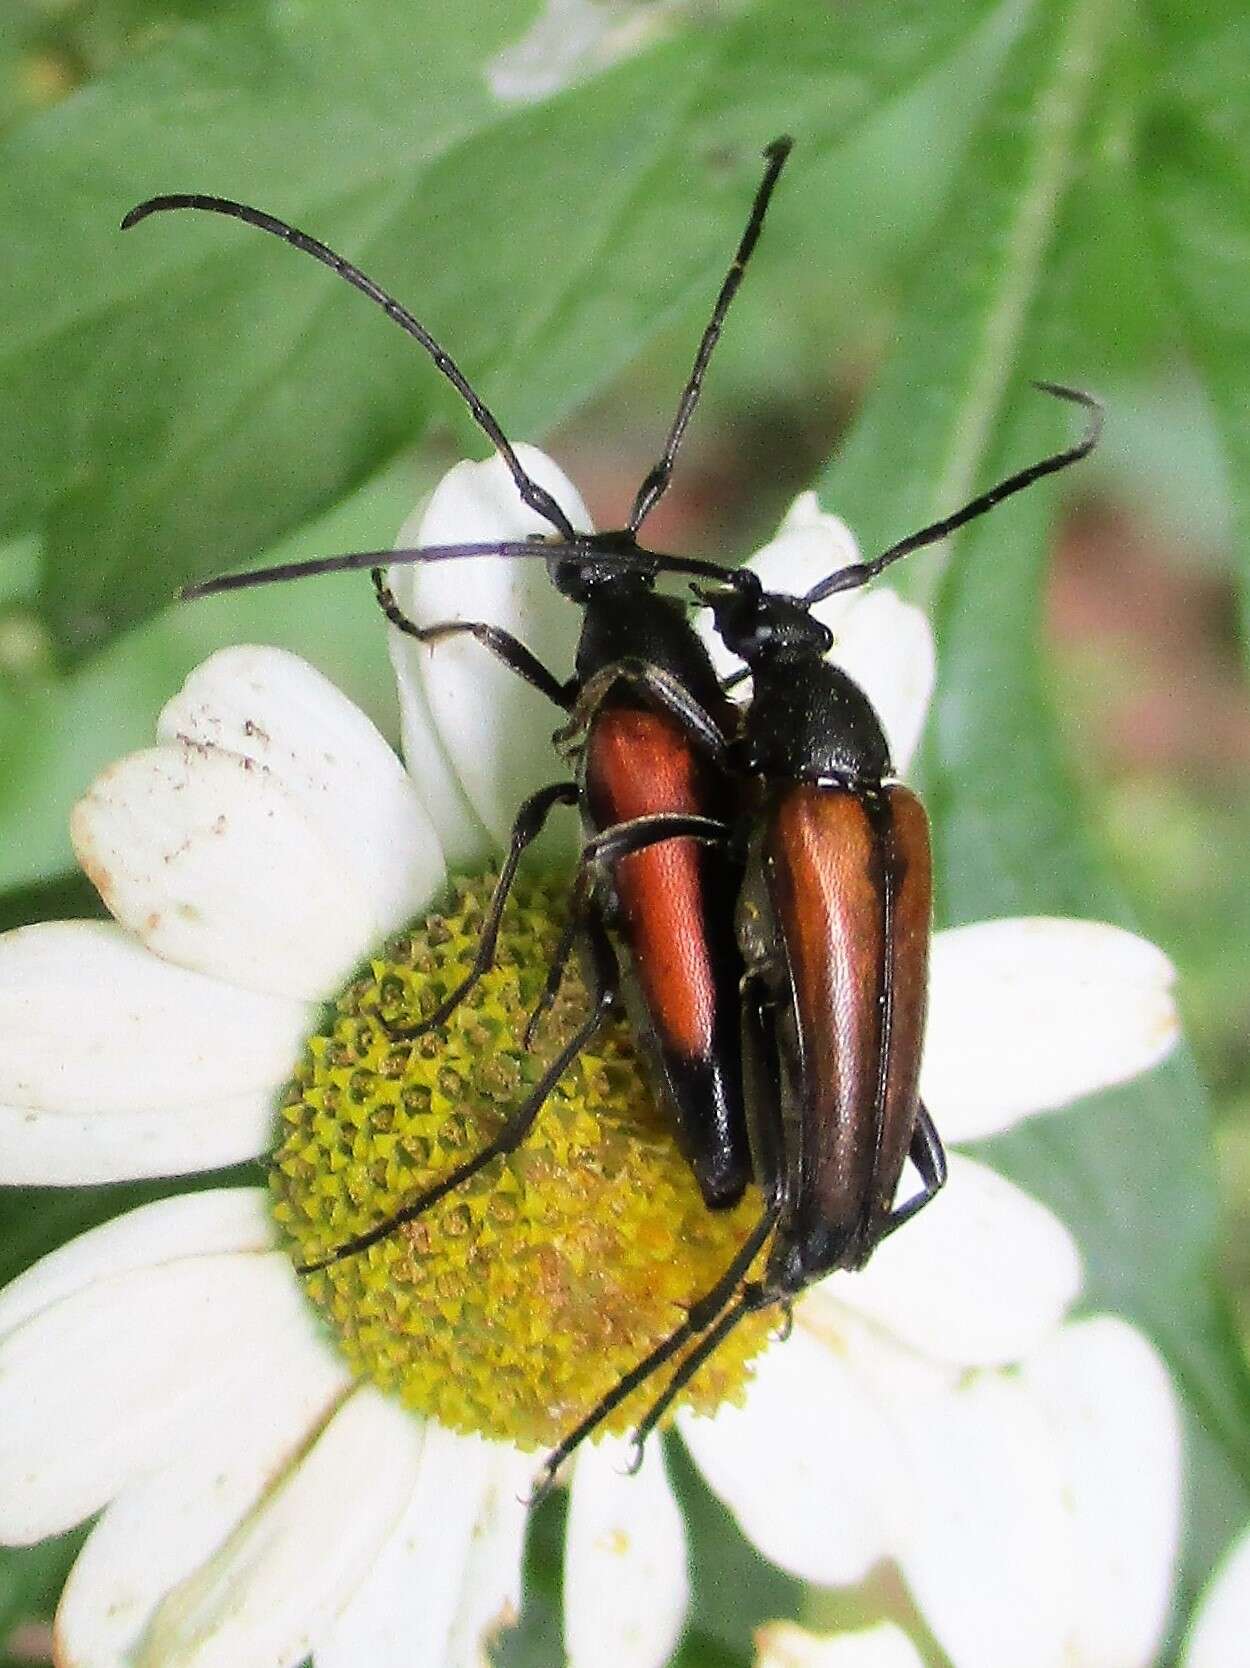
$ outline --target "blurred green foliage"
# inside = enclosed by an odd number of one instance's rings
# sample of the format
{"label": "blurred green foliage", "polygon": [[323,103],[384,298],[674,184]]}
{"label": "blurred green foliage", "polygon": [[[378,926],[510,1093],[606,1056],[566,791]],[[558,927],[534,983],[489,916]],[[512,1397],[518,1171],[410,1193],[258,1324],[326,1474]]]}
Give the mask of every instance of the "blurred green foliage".
{"label": "blurred green foliage", "polygon": [[[1038,375],[1101,387],[1113,412],[1102,454],[1074,485],[1118,499],[1192,562],[1245,578],[1250,493],[1249,20],[1235,0],[931,0],[927,3],[602,5],[596,46],[526,87],[516,49],[537,17],[531,0],[320,1],[315,8],[226,0],[11,0],[0,26],[0,217],[7,268],[0,346],[0,831],[0,911],[6,924],[84,908],[63,829],[69,804],[103,762],[149,739],[155,713],[197,659],[229,640],[279,641],[308,655],[394,732],[383,640],[366,588],[343,580],[171,609],[176,584],[239,563],[385,542],[451,450],[481,441],[421,353],[323,269],[249,230],[182,215],[116,234],[124,210],[158,190],[203,190],[253,201],[329,239],[410,304],[456,354],[513,435],[555,434],[559,452],[650,458],[754,183],[762,143],[789,130],[800,144],[718,358],[685,464],[696,473],[727,453],[739,460],[704,517],[704,546],[745,551],[773,525],[789,494],[811,484],[876,548],[1059,440],[1066,420],[1027,386]],[[1140,921],[1181,960],[1195,1039],[1226,1110],[1225,1173],[1250,1189],[1244,978],[1250,788],[1127,778],[1106,788],[1094,718],[1038,647],[1044,584],[1062,498],[1046,486],[983,522],[907,576],[939,632],[942,678],[921,772],[936,823],[943,918],[1054,911]],[[1185,1057],[1137,1085],[995,1144],[994,1160],[1059,1209],[1082,1241],[1090,1302],[1125,1311],[1164,1349],[1189,1408],[1190,1463],[1184,1606],[1250,1508],[1250,1393],[1214,1270],[1220,1235],[1206,1100]],[[738,1608],[711,1599],[711,1571],[735,1556],[732,1526],[682,1470],[696,1526],[696,1615],[682,1664],[744,1663],[749,1622],[796,1599],[784,1582],[743,1575]],[[13,1267],[117,1202],[71,1194],[17,1196],[0,1216]],[[0,1557],[0,1631],[46,1613],[67,1556],[61,1546]],[[558,1536],[540,1521],[518,1660],[550,1660]],[[859,409],[832,464],[832,435]]]}

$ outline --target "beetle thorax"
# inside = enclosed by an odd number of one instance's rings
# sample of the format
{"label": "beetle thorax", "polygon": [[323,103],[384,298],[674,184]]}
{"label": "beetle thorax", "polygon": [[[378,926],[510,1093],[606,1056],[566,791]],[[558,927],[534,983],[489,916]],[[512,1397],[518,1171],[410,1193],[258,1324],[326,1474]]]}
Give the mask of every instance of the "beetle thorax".
{"label": "beetle thorax", "polygon": [[847,673],[826,659],[782,654],[764,656],[753,665],[753,696],[745,719],[743,735],[744,766],[750,773],[790,781],[839,781],[862,786],[878,785],[893,774],[888,745],[881,723],[867,695]]}
{"label": "beetle thorax", "polygon": [[[706,647],[690,625],[685,609],[676,599],[653,591],[650,581],[632,582],[626,585],[618,583],[596,591],[587,599],[576,659],[577,677],[584,683],[605,668],[622,662],[646,664],[675,679],[706,712],[717,717],[725,703]],[[649,704],[637,689],[632,698]]]}

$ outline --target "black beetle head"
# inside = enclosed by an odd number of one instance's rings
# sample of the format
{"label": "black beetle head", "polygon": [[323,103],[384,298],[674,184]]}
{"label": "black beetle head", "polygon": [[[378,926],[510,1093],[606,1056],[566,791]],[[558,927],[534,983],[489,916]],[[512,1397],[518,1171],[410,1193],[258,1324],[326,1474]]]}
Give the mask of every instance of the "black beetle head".
{"label": "black beetle head", "polygon": [[730,652],[751,666],[768,659],[789,659],[804,660],[822,657],[832,646],[832,635],[828,628],[814,616],[802,598],[766,592],[756,587],[736,587],[714,595],[711,601],[718,634]]}
{"label": "black beetle head", "polygon": [[627,530],[589,534],[578,542],[586,547],[576,555],[554,554],[547,558],[549,578],[560,594],[584,607],[596,595],[605,591],[624,596],[653,588],[657,574],[656,560],[638,548],[632,534]]}

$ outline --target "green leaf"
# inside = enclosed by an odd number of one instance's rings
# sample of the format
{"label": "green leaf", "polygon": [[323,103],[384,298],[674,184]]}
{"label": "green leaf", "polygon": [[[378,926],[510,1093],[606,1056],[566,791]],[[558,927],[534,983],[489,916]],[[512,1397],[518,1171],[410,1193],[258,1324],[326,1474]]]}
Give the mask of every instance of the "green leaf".
{"label": "green leaf", "polygon": [[1228,461],[1242,579],[1244,640],[1250,645],[1250,348],[1250,179],[1245,165],[1250,136],[1250,102],[1246,96],[1245,68],[1250,59],[1250,19],[1243,8],[1220,3],[1203,8],[1198,28],[1189,8],[1158,2],[1151,7],[1170,71],[1152,82],[1154,96],[1141,139],[1142,188],[1159,250],[1160,266],[1175,301],[1188,347],[1203,376]]}
{"label": "green leaf", "polygon": [[[1036,375],[1080,381],[1080,366],[1070,362],[1083,237],[1075,232],[1091,211],[1081,159],[1105,115],[1113,6],[1096,0],[1038,9],[1019,37],[953,191],[951,210],[926,256],[892,356],[825,490],[825,501],[849,517],[871,550],[952,508],[981,488],[1057,446],[1073,425],[1026,385]],[[1065,913],[1124,921],[1126,908],[1082,835],[1082,808],[1060,753],[1036,644],[1056,491],[1044,484],[997,510],[952,541],[944,563],[929,553],[912,559],[909,584],[931,602],[939,643],[939,686],[922,775],[936,831],[939,914],[947,924],[1006,914]],[[1217,1223],[1205,1102],[1188,1059],[1181,1057],[1141,1082],[1100,1098],[1094,1106],[1039,1120],[988,1146],[993,1161],[1056,1209],[1079,1237],[1087,1267],[1086,1304],[1116,1310],[1139,1324],[1164,1352],[1188,1411],[1186,1599],[1250,1510],[1250,1386],[1211,1281]]]}
{"label": "green leaf", "polygon": [[851,7],[837,19],[772,0],[729,24],[695,25],[593,80],[531,107],[502,102],[489,92],[486,65],[528,18],[520,4],[470,0],[430,26],[377,0],[326,0],[311,28],[300,11],[244,9],[191,27],[11,136],[0,167],[0,224],[15,263],[0,339],[0,386],[13,429],[0,464],[0,528],[47,528],[45,607],[63,643],[83,649],[150,611],[179,579],[232,565],[336,500],[457,404],[419,354],[320,267],[252,231],[184,216],[139,226],[121,243],[113,229],[125,208],[154,190],[199,188],[253,200],[326,236],[418,306],[517,431],[544,427],[612,374],[700,285],[710,290],[738,231],[763,141],[792,126],[814,163],[967,34],[987,3],[894,6],[888,27],[874,11]]}
{"label": "green leaf", "polygon": [[[1080,0],[1076,3],[1034,7],[969,146],[969,158],[930,248],[919,255],[915,288],[897,332],[899,343],[875,381],[871,399],[823,484],[823,496],[853,525],[865,549],[876,549],[966,500],[984,478],[984,459],[1009,398],[1022,379],[1038,376],[1064,380],[1065,366],[1037,359],[1029,338],[1031,313],[1051,260],[1058,221],[1076,169],[1115,9],[1115,0]],[[910,584],[931,588],[941,564],[928,557]]]}
{"label": "green leaf", "polygon": [[673,1661],[675,1668],[746,1668],[752,1659],[750,1642],[756,1629],[774,1618],[800,1614],[804,1590],[802,1584],[763,1560],[725,1507],[710,1491],[681,1443],[670,1441],[664,1445],[670,1476],[687,1525],[690,1543],[691,1606],[684,1639]]}
{"label": "green leaf", "polygon": [[45,1627],[54,1611],[59,1593],[85,1536],[78,1530],[26,1548],[0,1547],[0,1668],[29,1668],[30,1662],[42,1660],[42,1651],[34,1655],[35,1641],[24,1642],[15,1637],[25,1627]]}
{"label": "green leaf", "polygon": [[[1190,1603],[1218,1554],[1250,1513],[1250,1386],[1212,1278],[1218,1223],[1207,1105],[1188,1056],[1182,1054],[1144,1079],[1072,1111],[1033,1121],[986,1146],[991,1161],[1053,1207],[1077,1235],[1086,1262],[1085,1308],[1123,1313],[1150,1336],[1166,1357],[1185,1408],[1187,1508],[1184,1601]],[[1007,914],[1072,914],[1134,924],[1083,835],[1079,793],[1060,756],[1035,641],[1045,558],[1052,534],[1049,494],[1043,492],[970,532],[943,582],[938,613],[942,676],[925,776],[938,828],[938,889],[943,919],[953,923]],[[989,475],[1050,442],[1045,424],[1026,404],[1015,408],[987,462]]]}

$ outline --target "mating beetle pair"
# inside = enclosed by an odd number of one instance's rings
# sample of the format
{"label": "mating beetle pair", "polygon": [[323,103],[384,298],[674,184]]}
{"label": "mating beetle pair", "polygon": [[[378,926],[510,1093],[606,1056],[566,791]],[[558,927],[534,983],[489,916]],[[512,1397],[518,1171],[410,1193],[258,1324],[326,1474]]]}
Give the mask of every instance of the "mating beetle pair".
{"label": "mating beetle pair", "polygon": [[[560,1076],[616,1003],[623,980],[609,925],[623,944],[643,1042],[674,1110],[676,1133],[710,1209],[731,1206],[754,1179],[765,1198],[760,1218],[728,1268],[670,1336],[618,1384],[549,1457],[546,1475],[656,1368],[691,1346],[637,1432],[640,1442],[700,1364],[745,1314],[792,1297],[829,1270],[862,1266],[876,1246],[938,1191],[946,1170],[940,1141],[917,1095],[926,995],[931,875],[927,820],[917,797],[895,781],[881,723],[860,687],[825,658],[832,639],[811,608],[830,594],[864,585],[890,563],[944,536],[1005,497],[1084,456],[1096,442],[1101,410],[1090,396],[1051,383],[1039,386],[1086,408],[1092,421],[1081,442],[1038,462],[870,561],[839,570],[800,598],[767,592],[751,571],[648,551],[637,542],[641,525],[665,491],[723,322],[755,244],[791,141],[772,143],[748,223],[705,330],[660,458],[641,485],[624,529],[584,536],[523,466],[491,413],[424,327],[367,277],[318,241],[246,205],[194,194],[155,198],[130,212],[125,227],[159,210],[196,207],[254,223],[319,259],[376,302],[426,349],[499,451],[524,501],[554,529],[551,537],[347,555],[208,581],[189,595],[350,568],[371,568],[381,606],[395,626],[424,642],[470,633],[569,715],[557,741],[578,760],[577,780],[552,783],[522,805],[471,973],[411,1035],[443,1020],[491,964],[505,900],[521,857],[556,804],[578,804],[587,830],[565,939],[546,984],[553,997],[567,956],[580,944],[591,996],[590,1014],[495,1140],[401,1211],[306,1270],[366,1249],[521,1141]],[[573,678],[560,679],[509,633],[476,621],[421,626],[403,616],[383,577],[382,564],[485,556],[546,561],[554,585],[585,610]],[[700,580],[722,641],[753,680],[749,704],[741,712],[719,681],[682,601],[655,591],[665,573]],[[893,1201],[909,1154],[921,1179],[921,1190],[899,1207]],[[766,1246],[764,1275],[747,1277]]]}

